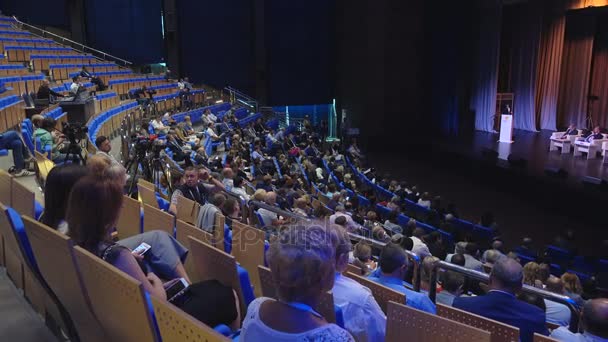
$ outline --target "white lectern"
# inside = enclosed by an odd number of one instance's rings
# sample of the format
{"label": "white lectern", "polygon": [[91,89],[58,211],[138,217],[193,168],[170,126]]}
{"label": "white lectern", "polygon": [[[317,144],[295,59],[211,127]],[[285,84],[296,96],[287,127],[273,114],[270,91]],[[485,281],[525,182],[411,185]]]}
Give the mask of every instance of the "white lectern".
{"label": "white lectern", "polygon": [[501,117],[500,134],[499,138],[499,142],[504,143],[513,143],[512,137],[513,131],[513,115],[509,114],[502,114]]}

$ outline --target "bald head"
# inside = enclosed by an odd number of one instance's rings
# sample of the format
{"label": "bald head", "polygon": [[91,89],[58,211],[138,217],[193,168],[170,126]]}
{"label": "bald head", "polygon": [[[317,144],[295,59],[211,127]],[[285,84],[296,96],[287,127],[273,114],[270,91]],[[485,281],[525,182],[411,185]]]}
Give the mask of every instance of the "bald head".
{"label": "bald head", "polygon": [[583,329],[587,332],[602,338],[608,338],[608,299],[604,298],[600,298],[587,301],[583,307],[582,320]]}
{"label": "bald head", "polygon": [[267,203],[265,204],[273,205],[276,203],[276,199],[277,197],[276,193],[271,191],[272,192],[267,192],[265,196],[264,201]]}
{"label": "bald head", "polygon": [[563,283],[561,279],[557,277],[549,277],[546,282],[546,289],[551,292],[553,292],[559,294],[563,294],[564,292],[564,287]]}
{"label": "bald head", "polygon": [[490,275],[490,286],[492,289],[515,293],[522,287],[523,273],[522,266],[516,261],[510,258],[501,257],[495,262]]}

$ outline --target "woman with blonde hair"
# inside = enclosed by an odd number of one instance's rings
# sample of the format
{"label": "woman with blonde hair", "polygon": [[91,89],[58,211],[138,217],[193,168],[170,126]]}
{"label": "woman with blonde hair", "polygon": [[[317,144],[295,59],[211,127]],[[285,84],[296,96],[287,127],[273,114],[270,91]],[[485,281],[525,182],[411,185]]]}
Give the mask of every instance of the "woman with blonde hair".
{"label": "woman with blonde hair", "polygon": [[570,272],[566,272],[560,277],[564,285],[565,295],[569,297],[574,300],[579,308],[582,308],[585,302],[581,295],[583,291],[581,283],[579,277],[575,274]]}
{"label": "woman with blonde hair", "polygon": [[239,338],[245,342],[266,340],[271,341],[355,341],[348,332],[334,324],[328,323],[324,317],[315,310],[323,294],[332,288],[334,283],[335,265],[335,250],[331,244],[332,238],[330,232],[321,226],[297,226],[285,227],[266,253],[277,293],[278,300],[261,297],[250,303]]}
{"label": "woman with blonde hair", "polygon": [[523,284],[536,287],[542,288],[542,284],[539,280],[540,265],[535,262],[529,262],[524,265],[523,270]]}

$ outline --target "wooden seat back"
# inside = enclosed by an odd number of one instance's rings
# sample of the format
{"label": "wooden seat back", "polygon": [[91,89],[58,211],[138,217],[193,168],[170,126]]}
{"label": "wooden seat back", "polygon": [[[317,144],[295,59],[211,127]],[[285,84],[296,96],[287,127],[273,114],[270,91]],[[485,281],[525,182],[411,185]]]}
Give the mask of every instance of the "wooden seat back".
{"label": "wooden seat back", "polygon": [[[183,245],[189,248],[190,244],[189,235],[201,241],[210,245],[213,245],[213,235],[188,223],[178,219],[176,222],[176,239]],[[201,280],[198,278],[196,270],[194,265],[193,258],[190,257],[185,260],[184,267],[192,282],[197,282]]]}
{"label": "wooden seat back", "polygon": [[216,280],[226,286],[233,288],[237,293],[240,302],[241,312],[246,312],[247,305],[246,305],[238,275],[237,266],[235,258],[221,250],[199,240],[189,235],[190,256],[193,260],[196,277],[201,281],[212,280]]}
{"label": "wooden seat back", "polygon": [[12,208],[16,210],[19,214],[24,215],[31,217],[35,217],[35,197],[34,193],[14,178],[12,180],[12,193],[11,197],[12,201]]}
{"label": "wooden seat back", "polygon": [[191,224],[195,224],[198,217],[198,213],[200,208],[200,204],[183,196],[177,196],[177,212],[176,217],[178,219]]}
{"label": "wooden seat back", "polygon": [[472,313],[448,306],[440,304],[436,304],[437,311],[437,315],[451,320],[484,330],[491,333],[491,342],[515,342],[519,341],[519,328],[480,316],[476,315]]}
{"label": "wooden seat back", "polygon": [[107,341],[104,331],[91,310],[90,303],[74,258],[73,243],[71,239],[55,230],[26,216],[22,216],[27,234],[40,272],[48,285],[66,309],[74,323],[79,336],[82,341]]}
{"label": "wooden seat back", "polygon": [[238,263],[248,271],[252,284],[254,288],[254,292],[258,297],[262,295],[259,275],[258,274],[258,265],[265,265],[265,233],[260,230],[233,220],[232,227],[232,249],[231,253],[235,258]]}
{"label": "wooden seat back", "polygon": [[406,333],[407,340],[423,342],[490,342],[490,336],[489,332],[441,317],[408,307],[406,305],[390,301],[387,306],[387,318],[386,341],[390,342],[403,341]]}
{"label": "wooden seat back", "polygon": [[539,333],[534,333],[533,340],[533,342],[559,342],[559,340],[546,336],[538,334]]}
{"label": "wooden seat back", "polygon": [[7,206],[12,206],[12,177],[9,173],[4,170],[0,169],[0,203],[1,203]]}
{"label": "wooden seat back", "polygon": [[74,249],[77,266],[81,273],[84,285],[89,296],[92,309],[106,333],[108,340],[128,342],[147,341],[161,341],[155,329],[149,305],[149,295],[144,291],[143,286],[140,282],[89,252],[77,246]]}
{"label": "wooden seat back", "polygon": [[221,341],[232,341],[173,305],[166,301],[158,299],[152,296],[151,299],[153,304],[156,321],[158,325],[161,337],[163,342],[202,341],[212,342]]}
{"label": "wooden seat back", "polygon": [[356,281],[360,284],[370,289],[375,299],[385,314],[387,313],[387,308],[388,302],[393,301],[399,303],[406,304],[406,296],[405,294],[392,289],[372,281],[357,274],[348,272],[344,275]]}
{"label": "wooden seat back", "polygon": [[[278,301],[278,297],[275,285],[272,278],[272,273],[270,269],[264,266],[258,265],[258,271],[262,296],[277,299]],[[334,302],[333,295],[331,291],[330,291],[323,294],[318,306],[314,309],[319,313],[330,323],[336,323],[336,318]]]}
{"label": "wooden seat back", "polygon": [[137,188],[138,186],[138,192],[141,200],[144,205],[148,205],[154,207],[152,208],[160,209],[158,203],[158,201],[156,197],[154,189],[150,189],[150,188],[142,184],[138,183]]}
{"label": "wooden seat back", "polygon": [[174,236],[174,216],[161,210],[146,204],[145,203],[143,207],[144,213],[144,218],[143,231],[146,232],[154,230],[161,230],[167,232],[170,236]]}
{"label": "wooden seat back", "polygon": [[118,219],[116,226],[120,240],[121,239],[127,238],[141,233],[142,228],[141,221],[141,207],[140,202],[128,196],[123,196],[123,202]]}
{"label": "wooden seat back", "polygon": [[24,260],[17,240],[12,230],[11,225],[5,213],[7,208],[3,203],[0,203],[0,236],[2,236],[3,246],[3,253],[4,263],[8,275],[12,280],[16,288],[24,289]]}

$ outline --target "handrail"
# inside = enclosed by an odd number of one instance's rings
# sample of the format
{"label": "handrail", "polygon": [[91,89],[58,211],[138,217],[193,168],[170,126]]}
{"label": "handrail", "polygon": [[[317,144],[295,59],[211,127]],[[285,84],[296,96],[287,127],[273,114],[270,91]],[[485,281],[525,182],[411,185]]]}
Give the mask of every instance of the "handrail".
{"label": "handrail", "polygon": [[256,113],[258,110],[258,101],[242,92],[237,89],[230,86],[227,86],[223,89],[228,92],[230,96],[230,101],[233,103],[241,103],[252,108]]}
{"label": "handrail", "polygon": [[101,59],[105,59],[109,58],[121,63],[125,66],[133,65],[133,63],[124,59],[120,58],[96,49],[90,47],[72,40],[53,33],[45,30],[41,28],[23,22],[18,20],[16,16],[13,16],[16,22],[23,26],[26,26],[30,31],[35,30],[39,31],[42,37],[45,38],[49,36],[62,44],[66,45],[67,41],[70,45],[75,45],[81,48],[81,52],[86,52],[86,50],[102,55]]}
{"label": "handrail", "polygon": [[[450,270],[464,275],[473,279],[487,283],[489,282],[489,276],[488,274],[473,270],[457,265],[443,261],[438,261],[434,266],[431,272],[429,290],[429,297],[434,303],[436,298],[436,291],[437,275],[438,269]],[[521,291],[524,292],[533,294],[546,299],[561,303],[567,306],[571,312],[571,319],[569,329],[574,332],[578,331],[579,312],[574,301],[569,297],[550,292],[524,284]]]}
{"label": "handrail", "polygon": [[[253,204],[254,207],[263,208],[276,213],[282,216],[308,222],[313,221],[309,218],[301,215],[286,211],[259,201],[251,200],[250,199],[249,204],[250,208]],[[413,277],[414,283],[413,285],[414,291],[420,292],[421,279],[420,274],[421,258],[416,254],[407,250],[405,252],[414,264]],[[351,240],[360,241],[365,241],[374,247],[381,249],[387,244],[385,243],[368,238],[367,237],[349,232],[349,236]]]}

